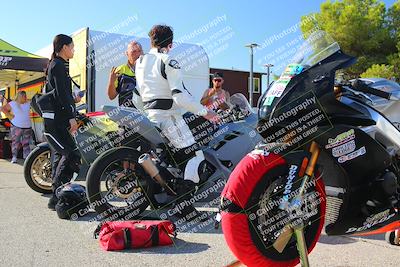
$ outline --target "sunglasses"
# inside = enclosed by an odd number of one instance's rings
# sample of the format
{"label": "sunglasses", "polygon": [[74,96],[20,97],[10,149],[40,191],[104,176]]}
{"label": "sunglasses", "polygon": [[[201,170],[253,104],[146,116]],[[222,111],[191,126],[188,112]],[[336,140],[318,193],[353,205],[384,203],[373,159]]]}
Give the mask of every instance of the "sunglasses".
{"label": "sunglasses", "polygon": [[222,82],[222,79],[215,79],[212,81],[218,82]]}

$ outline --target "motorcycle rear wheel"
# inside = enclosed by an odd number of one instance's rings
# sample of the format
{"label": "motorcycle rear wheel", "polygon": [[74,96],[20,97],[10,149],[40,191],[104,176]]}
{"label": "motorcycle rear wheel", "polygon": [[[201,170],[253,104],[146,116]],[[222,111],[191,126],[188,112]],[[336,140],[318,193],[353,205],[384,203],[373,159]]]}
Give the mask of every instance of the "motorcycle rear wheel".
{"label": "motorcycle rear wheel", "polygon": [[87,176],[87,195],[90,203],[90,207],[94,209],[100,216],[100,220],[107,218],[110,219],[128,220],[138,218],[149,205],[150,201],[147,195],[148,189],[148,185],[145,180],[149,179],[141,166],[138,162],[138,158],[142,154],[138,151],[127,147],[118,147],[104,153],[97,158],[90,167]]}

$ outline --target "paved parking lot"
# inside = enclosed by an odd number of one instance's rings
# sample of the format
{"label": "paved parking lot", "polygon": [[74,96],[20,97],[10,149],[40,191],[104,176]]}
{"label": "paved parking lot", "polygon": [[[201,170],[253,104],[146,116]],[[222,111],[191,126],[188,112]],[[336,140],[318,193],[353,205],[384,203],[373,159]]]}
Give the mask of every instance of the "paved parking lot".
{"label": "paved parking lot", "polygon": [[[223,266],[235,259],[226,246],[221,231],[210,229],[195,233],[179,233],[175,246],[135,250],[127,252],[105,252],[100,249],[98,241],[93,239],[92,233],[98,224],[88,222],[88,218],[83,218],[78,221],[67,221],[58,219],[56,213],[47,209],[48,196],[44,196],[31,190],[25,183],[20,164],[12,164],[0,159],[0,266],[131,266],[194,266],[198,267],[209,266]],[[311,266],[369,266],[400,266],[400,247],[391,246],[385,242],[382,235],[374,236],[367,238],[329,237],[323,235],[310,257]]]}

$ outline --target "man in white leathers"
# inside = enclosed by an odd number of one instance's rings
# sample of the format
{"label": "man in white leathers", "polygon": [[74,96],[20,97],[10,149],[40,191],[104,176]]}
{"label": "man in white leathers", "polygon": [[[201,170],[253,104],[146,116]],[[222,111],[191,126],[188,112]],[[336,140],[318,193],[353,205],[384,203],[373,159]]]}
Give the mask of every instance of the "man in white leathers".
{"label": "man in white leathers", "polygon": [[[174,150],[179,152],[174,154],[174,158],[184,171],[184,180],[177,186],[177,194],[185,196],[179,200],[183,201],[191,196],[189,192],[193,190],[195,186],[200,180],[198,170],[201,163],[204,159],[203,152],[196,147],[195,140],[188,126],[183,119],[180,110],[185,110],[213,121],[219,121],[216,113],[207,110],[199,103],[195,101],[185,87],[181,75],[181,70],[178,61],[169,56],[168,53],[172,47],[173,37],[173,32],[170,26],[163,25],[156,25],[149,31],[149,36],[151,40],[151,50],[146,54],[141,56],[137,61],[135,70],[138,89],[147,117],[161,129],[163,135],[168,139]],[[176,216],[185,216],[189,213],[195,211],[192,205],[182,205],[185,206],[183,210],[177,210]]]}

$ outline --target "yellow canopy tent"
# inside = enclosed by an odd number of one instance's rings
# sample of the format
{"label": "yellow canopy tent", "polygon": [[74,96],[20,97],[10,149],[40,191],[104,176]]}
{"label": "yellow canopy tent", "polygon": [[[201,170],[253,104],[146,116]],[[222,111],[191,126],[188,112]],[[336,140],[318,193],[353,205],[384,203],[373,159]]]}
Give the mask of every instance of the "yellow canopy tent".
{"label": "yellow canopy tent", "polygon": [[5,98],[13,98],[17,91],[18,90],[26,90],[28,94],[28,97],[30,97],[39,90],[44,79],[44,71],[48,63],[48,59],[33,54],[20,49],[1,39],[0,40],[0,88],[5,94]]}
{"label": "yellow canopy tent", "polygon": [[[26,91],[29,99],[36,93],[40,91],[44,82],[44,72],[48,62],[48,58],[41,57],[25,51],[16,47],[1,39],[0,40],[0,94],[2,94],[8,99],[13,99],[17,91],[22,90]],[[35,134],[36,140],[40,142],[44,141],[42,134],[43,128],[42,119],[36,115],[32,113],[32,124]],[[0,118],[3,116],[0,113]]]}

